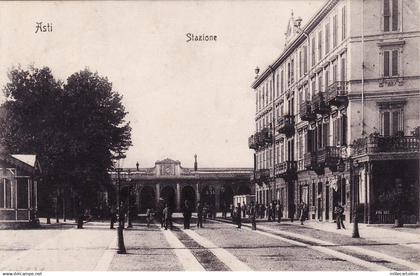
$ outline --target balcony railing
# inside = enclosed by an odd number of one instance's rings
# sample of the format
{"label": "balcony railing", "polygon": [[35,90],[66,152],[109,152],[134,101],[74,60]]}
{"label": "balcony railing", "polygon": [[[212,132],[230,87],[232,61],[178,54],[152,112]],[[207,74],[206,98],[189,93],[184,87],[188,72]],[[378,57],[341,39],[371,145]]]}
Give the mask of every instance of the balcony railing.
{"label": "balcony railing", "polygon": [[259,183],[262,182],[268,181],[270,177],[270,170],[268,169],[260,169],[255,171],[255,181]]}
{"label": "balcony railing", "polygon": [[279,133],[285,134],[287,138],[293,135],[295,130],[294,123],[294,116],[292,115],[284,115],[278,118],[279,130],[278,128]]}
{"label": "balcony railing", "polygon": [[315,152],[308,152],[304,154],[304,167],[307,169],[311,169],[316,166],[316,156]]}
{"label": "balcony railing", "polygon": [[255,149],[253,150],[257,149],[257,146],[256,135],[251,135],[248,139],[248,145],[250,149]]}
{"label": "balcony railing", "polygon": [[348,97],[347,99],[348,93],[348,82],[346,81],[337,81],[327,87],[327,95],[328,103],[331,105],[339,106],[346,105],[348,102]]}
{"label": "balcony railing", "polygon": [[284,177],[288,176],[293,175],[296,173],[297,169],[297,162],[295,161],[285,161],[275,165],[276,173],[277,176]]}
{"label": "balcony railing", "polygon": [[317,162],[318,166],[322,167],[323,166],[325,167],[336,168],[337,165],[340,157],[340,148],[335,146],[327,146],[317,151]]}
{"label": "balcony railing", "polygon": [[309,102],[311,101],[305,101],[300,104],[300,116],[301,120],[306,121],[312,121],[316,119],[316,114],[313,112],[311,103]]}
{"label": "balcony railing", "polygon": [[371,135],[371,136],[360,138],[354,141],[352,147],[354,156],[366,154],[376,153],[391,152],[419,152],[420,146],[418,138],[413,136],[381,136]]}
{"label": "balcony railing", "polygon": [[312,111],[316,114],[322,114],[320,115],[326,114],[330,111],[329,110],[325,97],[325,93],[323,92],[317,92],[313,97],[312,102],[312,106],[313,110]]}
{"label": "balcony railing", "polygon": [[272,142],[272,130],[269,128],[264,128],[259,132],[260,138],[260,145],[271,144]]}

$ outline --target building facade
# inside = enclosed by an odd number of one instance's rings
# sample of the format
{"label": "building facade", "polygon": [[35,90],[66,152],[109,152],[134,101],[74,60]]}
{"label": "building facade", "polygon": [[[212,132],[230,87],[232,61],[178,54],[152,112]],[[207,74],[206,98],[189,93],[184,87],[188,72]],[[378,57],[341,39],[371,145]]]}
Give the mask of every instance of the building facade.
{"label": "building facade", "polygon": [[180,161],[169,159],[166,159],[156,162],[154,167],[150,168],[123,168],[120,173],[112,172],[111,177],[116,188],[119,180],[121,187],[121,199],[125,204],[130,206],[138,213],[144,213],[147,208],[151,208],[156,209],[162,201],[167,203],[177,212],[181,211],[182,204],[186,199],[195,205],[198,201],[213,207],[218,211],[228,208],[233,201],[233,196],[238,195],[249,195],[255,193],[254,186],[249,183],[250,176],[252,172],[252,168],[198,168],[196,159],[194,168],[186,168],[182,167]]}
{"label": "building facade", "polygon": [[405,222],[415,223],[419,221],[419,125],[420,83],[419,50],[420,35],[419,16],[419,2],[414,0],[371,0],[367,1],[329,0],[304,24],[292,14],[287,26],[284,49],[279,57],[261,73],[256,69],[257,76],[252,85],[256,98],[256,132],[249,137],[249,148],[254,149],[255,170],[253,178],[255,185],[257,201],[263,204],[277,199],[283,204],[285,217],[290,217],[300,202],[307,203],[309,219],[328,221],[334,220],[334,207],[340,204],[344,206],[346,221],[351,220],[351,214],[358,213],[360,222],[371,223],[392,223],[398,210],[402,210]]}

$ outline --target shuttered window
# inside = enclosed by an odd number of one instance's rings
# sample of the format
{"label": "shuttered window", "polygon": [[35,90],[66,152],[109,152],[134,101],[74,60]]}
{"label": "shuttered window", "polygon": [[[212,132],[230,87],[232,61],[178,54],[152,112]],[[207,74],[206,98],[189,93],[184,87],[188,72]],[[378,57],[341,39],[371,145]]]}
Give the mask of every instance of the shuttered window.
{"label": "shuttered window", "polygon": [[342,39],[343,41],[346,37],[346,9],[345,5],[342,9]]}
{"label": "shuttered window", "polygon": [[333,47],[334,49],[337,45],[337,17],[335,14],[333,17]]}
{"label": "shuttered window", "polygon": [[398,50],[387,50],[383,52],[384,57],[383,64],[384,68],[383,69],[383,73],[384,77],[390,77],[394,76],[394,77],[399,75],[399,68],[398,63],[399,65],[399,57]]}
{"label": "shuttered window", "polygon": [[388,0],[384,0],[383,15],[384,28],[384,32],[387,32],[391,29],[389,28],[390,22],[390,1]]}
{"label": "shuttered window", "polygon": [[384,51],[384,75],[385,77],[389,77],[390,76],[389,73],[389,63],[390,65],[389,54],[390,54],[389,51]]}
{"label": "shuttered window", "polygon": [[390,112],[384,112],[383,115],[383,135],[386,136],[390,136]]}
{"label": "shuttered window", "polygon": [[399,1],[397,0],[383,0],[383,28],[384,32],[394,31],[398,31],[399,25],[398,21],[399,17],[399,7],[398,9]]}
{"label": "shuttered window", "polygon": [[398,74],[398,50],[393,50],[392,53],[392,76],[397,76]]}
{"label": "shuttered window", "polygon": [[327,55],[329,53],[330,49],[330,25],[328,22],[325,26],[325,54]]}
{"label": "shuttered window", "polygon": [[307,46],[303,46],[303,63],[304,73],[307,73],[308,68],[307,67]]}
{"label": "shuttered window", "polygon": [[392,3],[392,31],[397,31],[398,29],[398,0],[393,0]]}

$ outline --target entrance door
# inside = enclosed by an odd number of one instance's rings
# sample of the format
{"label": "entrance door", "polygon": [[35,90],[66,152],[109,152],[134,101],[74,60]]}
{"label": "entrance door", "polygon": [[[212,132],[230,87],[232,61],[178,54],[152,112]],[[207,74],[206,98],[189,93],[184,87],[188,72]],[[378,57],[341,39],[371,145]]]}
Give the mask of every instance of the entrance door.
{"label": "entrance door", "polygon": [[156,202],[154,189],[152,187],[146,186],[144,187],[143,187],[140,193],[140,209],[139,211],[143,213],[149,208],[151,209],[155,209],[156,208],[155,204]]}
{"label": "entrance door", "polygon": [[161,196],[165,203],[167,203],[170,208],[174,211],[176,206],[175,205],[175,192],[174,188],[170,187],[171,186],[167,186],[163,188],[161,192]]}

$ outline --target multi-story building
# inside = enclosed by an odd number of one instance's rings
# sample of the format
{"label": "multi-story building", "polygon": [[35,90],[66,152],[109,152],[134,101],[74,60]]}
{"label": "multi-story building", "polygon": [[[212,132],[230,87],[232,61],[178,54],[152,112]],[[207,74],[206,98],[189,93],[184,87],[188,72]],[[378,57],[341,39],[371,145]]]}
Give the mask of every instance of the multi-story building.
{"label": "multi-story building", "polygon": [[255,80],[252,84],[256,97],[256,132],[249,139],[249,148],[254,149],[256,194],[257,202],[265,204],[273,200],[279,200],[283,206],[285,216],[289,218],[303,201],[308,205],[308,219],[332,221],[334,217],[334,207],[340,204],[344,206],[346,221],[357,209],[360,221],[368,223],[392,223],[398,209],[404,210],[405,222],[419,222],[419,120],[420,88],[419,45],[420,40],[419,11],[419,2],[415,0],[372,0],[366,1],[328,0],[305,25],[292,14],[287,26],[284,49],[279,57],[259,75],[259,68]]}

